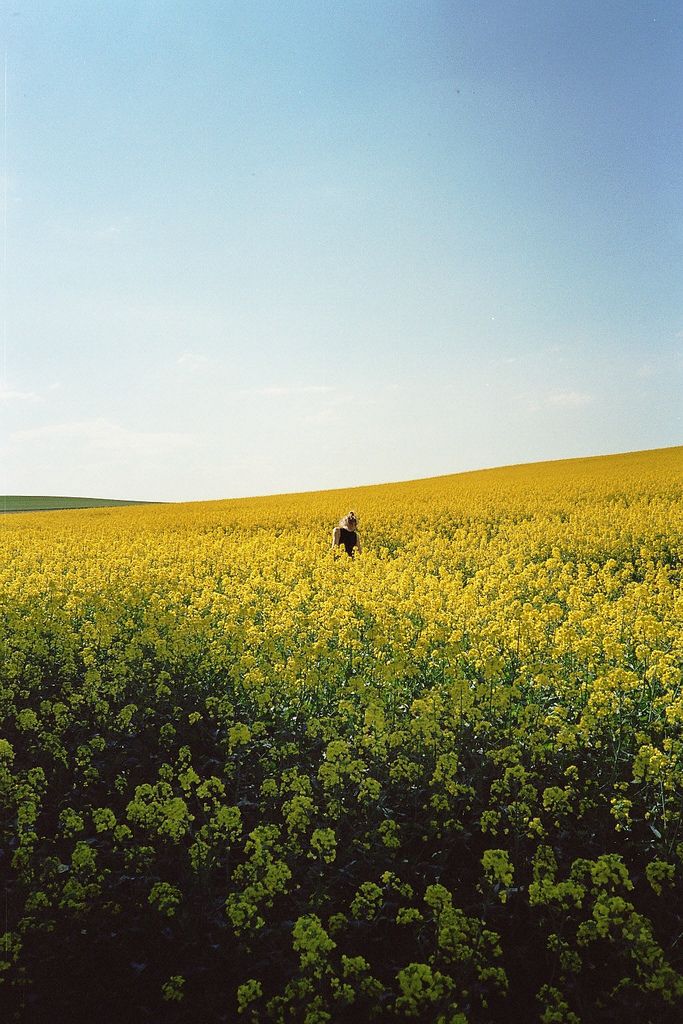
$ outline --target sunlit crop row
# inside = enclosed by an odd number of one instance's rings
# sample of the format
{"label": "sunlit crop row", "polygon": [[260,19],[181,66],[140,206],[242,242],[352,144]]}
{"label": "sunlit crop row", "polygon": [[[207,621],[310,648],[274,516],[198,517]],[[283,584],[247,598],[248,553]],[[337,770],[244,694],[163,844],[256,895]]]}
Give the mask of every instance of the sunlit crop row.
{"label": "sunlit crop row", "polygon": [[[7,876],[6,932],[0,943],[0,996],[18,1021],[28,1006],[40,1021],[74,1002],[102,1019],[307,1022],[414,1019],[455,1024],[511,1019],[576,1022],[678,1020],[683,1007],[682,647],[683,449],[522,467],[371,488],[223,502],[13,515],[0,519],[0,795],[4,804],[0,869]],[[330,549],[332,527],[353,506],[359,515],[364,553],[352,559]]]}

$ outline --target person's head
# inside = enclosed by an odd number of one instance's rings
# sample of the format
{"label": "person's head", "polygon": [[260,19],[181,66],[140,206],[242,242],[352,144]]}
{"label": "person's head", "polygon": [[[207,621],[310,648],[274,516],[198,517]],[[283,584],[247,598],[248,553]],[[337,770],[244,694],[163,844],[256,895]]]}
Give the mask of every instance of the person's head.
{"label": "person's head", "polygon": [[355,511],[351,511],[340,520],[340,526],[352,532],[357,529],[357,517]]}

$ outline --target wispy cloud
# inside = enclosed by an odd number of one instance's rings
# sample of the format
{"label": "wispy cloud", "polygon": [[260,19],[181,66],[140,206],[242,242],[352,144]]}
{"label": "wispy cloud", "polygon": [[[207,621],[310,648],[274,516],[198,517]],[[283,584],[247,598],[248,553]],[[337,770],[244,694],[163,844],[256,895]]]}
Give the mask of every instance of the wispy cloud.
{"label": "wispy cloud", "polygon": [[31,391],[22,391],[10,389],[0,388],[0,403],[21,402],[36,402],[41,400],[41,396],[37,392]]}
{"label": "wispy cloud", "polygon": [[501,367],[508,367],[512,365],[517,364],[521,361],[519,356],[505,356],[503,357],[497,357],[489,360],[491,366],[496,368]]}
{"label": "wispy cloud", "polygon": [[574,390],[552,390],[543,394],[532,396],[528,394],[520,395],[519,399],[529,412],[536,413],[546,410],[565,410],[569,411],[586,407],[594,401],[594,397],[591,393]]}
{"label": "wispy cloud", "polygon": [[63,219],[53,219],[48,224],[48,228],[54,236],[71,244],[85,244],[115,242],[121,239],[128,231],[131,223],[129,217],[96,222],[92,220],[70,221]]}
{"label": "wispy cloud", "polygon": [[200,353],[190,351],[186,351],[180,355],[176,361],[176,365],[193,372],[202,370],[207,368],[211,365],[211,361],[207,356]]}
{"label": "wispy cloud", "polygon": [[57,446],[65,443],[75,445],[94,453],[124,454],[146,456],[156,456],[194,448],[200,441],[196,435],[172,432],[155,432],[135,431],[103,419],[90,420],[53,424],[13,432],[9,438],[14,446],[36,443],[46,446]]}
{"label": "wispy cloud", "polygon": [[590,404],[593,400],[593,396],[588,393],[571,390],[566,391],[553,391],[548,393],[543,397],[542,401],[545,406],[565,408],[579,408]]}
{"label": "wispy cloud", "polygon": [[270,387],[243,389],[239,389],[237,393],[243,396],[256,396],[273,397],[292,396],[310,394],[320,394],[331,393],[334,389],[328,386],[268,386]]}

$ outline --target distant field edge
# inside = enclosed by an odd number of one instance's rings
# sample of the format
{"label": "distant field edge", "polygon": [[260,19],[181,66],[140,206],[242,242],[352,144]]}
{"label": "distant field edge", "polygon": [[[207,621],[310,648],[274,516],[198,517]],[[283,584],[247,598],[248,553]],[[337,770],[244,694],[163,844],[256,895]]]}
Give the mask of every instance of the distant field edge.
{"label": "distant field edge", "polygon": [[9,495],[0,497],[0,514],[5,513],[60,510],[126,506],[134,505],[157,504],[156,502],[117,499],[57,496],[38,496]]}

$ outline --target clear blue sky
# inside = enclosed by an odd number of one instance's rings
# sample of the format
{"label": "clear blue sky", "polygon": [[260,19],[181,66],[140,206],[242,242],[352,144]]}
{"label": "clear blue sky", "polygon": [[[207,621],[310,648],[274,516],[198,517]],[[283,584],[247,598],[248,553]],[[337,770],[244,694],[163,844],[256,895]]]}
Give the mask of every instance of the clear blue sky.
{"label": "clear blue sky", "polygon": [[3,146],[3,357],[0,387],[0,493],[64,494],[185,500],[332,487],[413,478],[495,465],[674,445],[683,442],[683,202],[681,145],[683,8],[677,0],[413,0],[272,0],[4,1],[1,24],[6,58]]}

